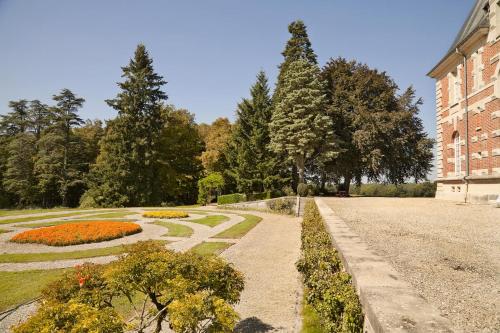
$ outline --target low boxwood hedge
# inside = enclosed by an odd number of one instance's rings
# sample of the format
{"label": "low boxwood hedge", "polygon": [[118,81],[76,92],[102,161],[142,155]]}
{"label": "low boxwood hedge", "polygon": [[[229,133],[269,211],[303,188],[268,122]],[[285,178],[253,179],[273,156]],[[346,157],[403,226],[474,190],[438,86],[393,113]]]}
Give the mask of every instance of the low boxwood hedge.
{"label": "low boxwood hedge", "polygon": [[217,197],[217,202],[219,205],[230,204],[246,201],[246,196],[245,194],[235,193],[233,194],[221,195]]}
{"label": "low boxwood hedge", "polygon": [[318,312],[323,330],[330,332],[362,332],[364,317],[359,299],[352,284],[350,275],[345,272],[337,252],[333,246],[331,239],[323,220],[314,201],[310,200],[306,203],[302,225],[302,232],[301,236],[302,242],[302,254],[296,268],[302,273],[305,287],[307,291],[306,301]]}

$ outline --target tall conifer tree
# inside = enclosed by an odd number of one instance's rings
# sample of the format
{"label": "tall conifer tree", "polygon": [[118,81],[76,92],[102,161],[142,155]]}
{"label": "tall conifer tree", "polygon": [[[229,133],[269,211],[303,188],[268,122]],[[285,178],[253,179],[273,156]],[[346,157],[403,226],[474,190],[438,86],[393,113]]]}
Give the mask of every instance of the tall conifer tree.
{"label": "tall conifer tree", "polygon": [[159,169],[159,154],[161,134],[165,123],[161,110],[163,101],[168,97],[161,89],[166,83],[161,76],[154,72],[153,63],[144,45],[139,44],[128,66],[122,68],[124,81],[117,85],[122,89],[115,98],[106,102],[118,112],[117,118],[109,122],[107,131],[102,141],[100,154],[93,172],[90,194],[98,205],[108,206],[119,205],[146,205],[159,204],[161,199],[161,186],[157,185]]}

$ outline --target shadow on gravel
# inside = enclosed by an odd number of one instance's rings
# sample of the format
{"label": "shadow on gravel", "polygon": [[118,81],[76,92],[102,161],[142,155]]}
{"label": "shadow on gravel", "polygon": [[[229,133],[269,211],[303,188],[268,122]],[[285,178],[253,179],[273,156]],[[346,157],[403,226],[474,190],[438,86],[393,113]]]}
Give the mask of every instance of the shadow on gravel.
{"label": "shadow on gravel", "polygon": [[268,332],[274,330],[274,327],[261,321],[259,318],[255,317],[249,317],[239,322],[234,331],[236,333],[255,333]]}

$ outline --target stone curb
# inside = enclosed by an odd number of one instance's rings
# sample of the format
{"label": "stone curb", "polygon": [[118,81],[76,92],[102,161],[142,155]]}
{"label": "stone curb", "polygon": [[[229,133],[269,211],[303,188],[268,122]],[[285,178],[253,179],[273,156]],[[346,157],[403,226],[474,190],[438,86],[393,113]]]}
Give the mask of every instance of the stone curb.
{"label": "stone curb", "polygon": [[356,233],[352,232],[342,219],[336,216],[332,209],[320,198],[314,199],[331,235],[333,243],[338,252],[346,270],[351,276],[361,301],[365,317],[365,325],[364,332],[456,332],[449,320],[441,316],[438,310],[430,304],[417,293],[409,283],[405,282],[392,266],[381,257],[374,254]]}

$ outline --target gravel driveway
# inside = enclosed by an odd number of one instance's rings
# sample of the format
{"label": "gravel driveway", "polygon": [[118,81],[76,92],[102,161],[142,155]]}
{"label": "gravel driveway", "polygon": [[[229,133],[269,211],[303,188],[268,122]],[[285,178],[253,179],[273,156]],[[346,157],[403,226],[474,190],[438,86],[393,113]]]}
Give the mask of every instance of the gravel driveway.
{"label": "gravel driveway", "polygon": [[422,296],[439,308],[443,316],[447,317],[460,329],[466,332],[500,332],[500,209],[485,205],[467,205],[424,198],[324,198],[325,202],[356,232],[380,255],[386,257],[405,279],[413,285]]}

